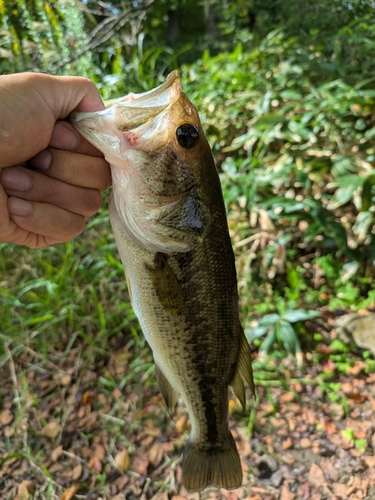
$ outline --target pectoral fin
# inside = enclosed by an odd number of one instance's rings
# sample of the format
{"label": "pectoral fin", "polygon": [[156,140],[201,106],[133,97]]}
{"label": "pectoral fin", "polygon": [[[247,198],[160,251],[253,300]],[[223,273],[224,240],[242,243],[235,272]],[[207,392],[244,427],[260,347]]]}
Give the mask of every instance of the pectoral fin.
{"label": "pectoral fin", "polygon": [[255,388],[253,378],[253,374],[251,360],[251,353],[250,348],[244,333],[242,331],[241,334],[240,347],[238,357],[236,370],[232,379],[230,383],[236,396],[239,400],[243,408],[245,409],[246,403],[244,381],[248,384],[251,389],[255,398]]}
{"label": "pectoral fin", "polygon": [[177,401],[178,395],[177,391],[173,388],[156,362],[155,363],[155,372],[158,384],[161,392],[168,408],[172,412]]}
{"label": "pectoral fin", "polygon": [[186,312],[186,305],[183,293],[173,270],[168,264],[166,256],[161,253],[157,253],[154,260],[153,265],[145,262],[145,266],[151,278],[154,289],[163,308],[175,316],[182,315]]}
{"label": "pectoral fin", "polygon": [[192,189],[187,197],[182,200],[171,210],[168,210],[160,219],[160,223],[163,225],[192,235],[201,236],[205,230],[210,220],[210,211],[204,202],[200,200],[194,188]]}

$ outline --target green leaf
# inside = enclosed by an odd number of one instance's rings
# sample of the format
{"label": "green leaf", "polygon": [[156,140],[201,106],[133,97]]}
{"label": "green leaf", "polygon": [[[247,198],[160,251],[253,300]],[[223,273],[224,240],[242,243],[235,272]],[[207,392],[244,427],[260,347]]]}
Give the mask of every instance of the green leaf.
{"label": "green leaf", "polygon": [[260,328],[260,326],[258,327],[251,328],[251,327],[245,329],[245,334],[248,341],[251,342],[256,339],[262,336],[267,332],[269,328],[265,326]]}
{"label": "green leaf", "polygon": [[320,316],[320,312],[312,310],[296,309],[296,310],[286,312],[283,316],[282,319],[291,323],[294,323],[300,321],[304,321]]}
{"label": "green leaf", "polygon": [[286,350],[291,353],[294,354],[301,351],[300,344],[296,333],[290,323],[286,321],[282,321],[277,325],[278,329],[278,336],[281,340]]}
{"label": "green leaf", "polygon": [[341,433],[344,437],[350,441],[353,441],[354,439],[354,433],[353,429],[345,429],[341,431]]}
{"label": "green leaf", "polygon": [[276,340],[276,334],[275,329],[271,329],[273,330],[269,332],[265,339],[262,343],[259,349],[260,351],[269,352]]}
{"label": "green leaf", "polygon": [[340,179],[340,181],[336,181],[329,186],[339,185],[340,186],[336,191],[329,202],[327,206],[328,210],[334,210],[350,201],[355,193],[359,187],[363,185],[366,179],[365,177],[356,176],[352,175],[348,175]]}
{"label": "green leaf", "polygon": [[343,283],[349,280],[350,278],[356,274],[360,266],[359,262],[355,261],[345,263],[343,267],[343,273],[341,277],[341,280]]}
{"label": "green leaf", "polygon": [[374,221],[373,213],[369,211],[363,211],[358,214],[355,223],[352,228],[353,233],[357,235],[359,240],[363,241],[370,232],[370,228]]}

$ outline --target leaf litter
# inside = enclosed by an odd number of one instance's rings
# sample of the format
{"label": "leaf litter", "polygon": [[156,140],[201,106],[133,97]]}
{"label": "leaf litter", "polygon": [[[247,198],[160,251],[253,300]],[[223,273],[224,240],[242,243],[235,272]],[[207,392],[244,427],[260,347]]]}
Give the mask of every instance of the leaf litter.
{"label": "leaf litter", "polygon": [[[236,399],[230,400],[230,426],[240,453],[244,475],[242,487],[231,492],[209,488],[200,494],[187,492],[181,485],[181,454],[191,424],[183,404],[178,404],[172,418],[168,413],[152,376],[148,375],[152,355],[146,350],[144,370],[139,372],[139,382],[124,383],[132,353],[125,347],[120,334],[111,340],[112,353],[87,366],[81,361],[79,344],[64,357],[52,355],[53,364],[34,357],[30,349],[23,350],[16,358],[8,359],[11,369],[5,364],[0,370],[2,385],[2,400],[0,408],[0,498],[22,500],[29,498],[65,500],[81,499],[96,500],[246,500],[375,500],[375,375],[366,373],[364,361],[358,353],[350,353],[352,363],[346,374],[336,371],[329,361],[327,346],[321,345],[322,356],[327,355],[326,363],[314,363],[314,357],[306,355],[302,369],[291,356],[281,360],[277,369],[286,376],[283,383],[268,385],[259,377],[257,402],[252,401],[245,415]],[[328,369],[329,391],[320,378]]]}

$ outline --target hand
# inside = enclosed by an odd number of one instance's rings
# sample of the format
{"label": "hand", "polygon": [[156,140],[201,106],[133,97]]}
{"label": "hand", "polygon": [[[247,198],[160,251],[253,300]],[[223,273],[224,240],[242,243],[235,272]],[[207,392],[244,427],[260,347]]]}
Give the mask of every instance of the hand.
{"label": "hand", "polygon": [[110,186],[110,173],[109,166],[98,150],[87,142],[65,119],[72,110],[95,111],[105,108],[94,84],[87,79],[75,77],[56,77],[40,74],[22,73],[13,75],[0,76],[0,242],[10,242],[36,248],[69,240],[82,232],[86,218],[95,213],[99,209],[102,200],[100,191]]}

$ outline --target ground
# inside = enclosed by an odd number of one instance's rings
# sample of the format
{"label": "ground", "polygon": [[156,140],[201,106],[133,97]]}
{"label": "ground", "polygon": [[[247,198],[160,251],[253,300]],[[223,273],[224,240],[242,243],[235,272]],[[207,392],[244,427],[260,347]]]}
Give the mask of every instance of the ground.
{"label": "ground", "polygon": [[283,356],[257,360],[254,364],[258,394],[257,401],[250,401],[245,414],[234,397],[230,402],[230,426],[240,453],[244,474],[242,487],[232,491],[209,489],[200,494],[186,492],[181,485],[181,453],[189,431],[189,419],[181,401],[171,417],[166,410],[153,378],[151,354],[144,346],[138,356],[139,377],[137,382],[128,376],[133,354],[128,350],[120,334],[111,340],[111,351],[88,366],[82,355],[83,346],[78,343],[64,356],[58,352],[51,353],[47,359],[26,346],[16,357],[8,348],[8,358],[0,373],[2,400],[0,408],[0,499],[23,499],[152,500],[244,499],[253,500],[316,500],[375,499],[375,374],[368,373],[360,351],[350,354],[351,363],[345,374],[337,369],[329,356],[330,348],[322,343],[319,364],[314,356],[305,353],[303,367],[297,367],[295,358]]}

